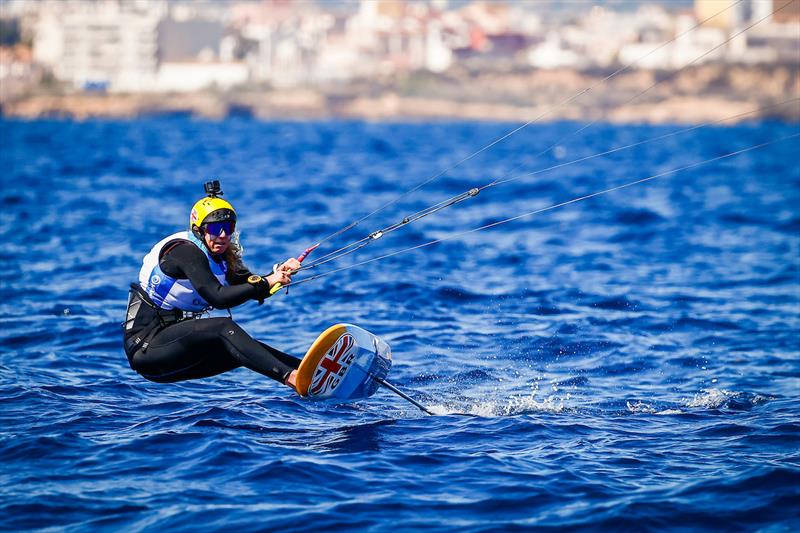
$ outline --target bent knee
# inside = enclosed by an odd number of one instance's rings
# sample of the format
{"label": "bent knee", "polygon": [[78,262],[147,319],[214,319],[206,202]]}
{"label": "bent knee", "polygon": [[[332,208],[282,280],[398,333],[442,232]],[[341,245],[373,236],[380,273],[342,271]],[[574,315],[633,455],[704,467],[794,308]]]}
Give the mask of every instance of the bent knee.
{"label": "bent knee", "polygon": [[213,318],[212,320],[218,321],[214,324],[218,329],[221,335],[226,336],[233,336],[244,332],[244,330],[229,317]]}

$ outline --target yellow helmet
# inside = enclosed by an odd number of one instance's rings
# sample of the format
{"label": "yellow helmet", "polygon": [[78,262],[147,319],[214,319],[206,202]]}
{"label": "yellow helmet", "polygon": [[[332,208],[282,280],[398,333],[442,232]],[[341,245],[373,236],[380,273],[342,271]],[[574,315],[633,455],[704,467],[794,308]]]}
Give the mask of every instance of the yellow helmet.
{"label": "yellow helmet", "polygon": [[196,233],[199,232],[201,225],[213,222],[236,222],[237,216],[233,206],[228,202],[218,197],[205,197],[195,203],[190,214],[190,230]]}

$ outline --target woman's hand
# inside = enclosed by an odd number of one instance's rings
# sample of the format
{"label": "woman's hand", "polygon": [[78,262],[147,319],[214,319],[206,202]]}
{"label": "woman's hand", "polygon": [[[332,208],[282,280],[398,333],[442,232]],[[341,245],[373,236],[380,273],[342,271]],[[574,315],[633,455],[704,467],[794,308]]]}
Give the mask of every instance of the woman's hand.
{"label": "woman's hand", "polygon": [[285,262],[278,266],[277,270],[283,270],[292,273],[300,269],[301,263],[297,259],[293,258],[288,258]]}
{"label": "woman's hand", "polygon": [[265,278],[269,284],[270,289],[279,283],[283,286],[291,284],[291,277],[301,266],[300,262],[294,258],[288,258],[285,262],[274,267],[274,272]]}
{"label": "woman's hand", "polygon": [[287,270],[283,270],[279,267],[276,271],[269,275],[265,278],[268,283],[270,288],[274,287],[278,283],[285,286],[291,284],[291,271]]}
{"label": "woman's hand", "polygon": [[289,258],[283,263],[276,266],[273,274],[266,276],[271,288],[277,283],[285,286],[291,284],[291,277],[301,266],[300,262],[294,258]]}

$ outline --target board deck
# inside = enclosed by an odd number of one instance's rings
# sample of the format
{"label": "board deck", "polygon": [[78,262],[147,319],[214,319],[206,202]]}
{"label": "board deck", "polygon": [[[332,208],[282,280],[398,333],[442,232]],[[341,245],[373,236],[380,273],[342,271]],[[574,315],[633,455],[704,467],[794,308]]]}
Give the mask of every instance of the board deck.
{"label": "board deck", "polygon": [[313,343],[300,363],[296,381],[296,389],[301,396],[314,400],[334,399],[340,401],[353,401],[371,396],[379,386],[377,379],[384,379],[392,365],[391,350],[388,344],[373,334],[357,326],[349,324],[336,324],[323,332]]}

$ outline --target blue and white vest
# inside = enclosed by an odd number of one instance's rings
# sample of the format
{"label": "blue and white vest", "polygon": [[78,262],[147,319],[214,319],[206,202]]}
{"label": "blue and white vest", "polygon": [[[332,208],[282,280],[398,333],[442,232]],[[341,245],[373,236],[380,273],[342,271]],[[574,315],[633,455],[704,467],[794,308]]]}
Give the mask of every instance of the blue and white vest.
{"label": "blue and white vest", "polygon": [[159,266],[159,256],[163,247],[169,242],[180,239],[190,241],[204,252],[208,260],[212,272],[222,285],[228,285],[225,275],[227,270],[227,265],[225,261],[216,262],[204,244],[194,235],[187,231],[174,234],[158,242],[144,258],[142,267],[139,274],[139,283],[155,305],[164,310],[178,309],[189,312],[201,312],[211,307],[199,294],[188,279],[176,279],[165,274]]}

